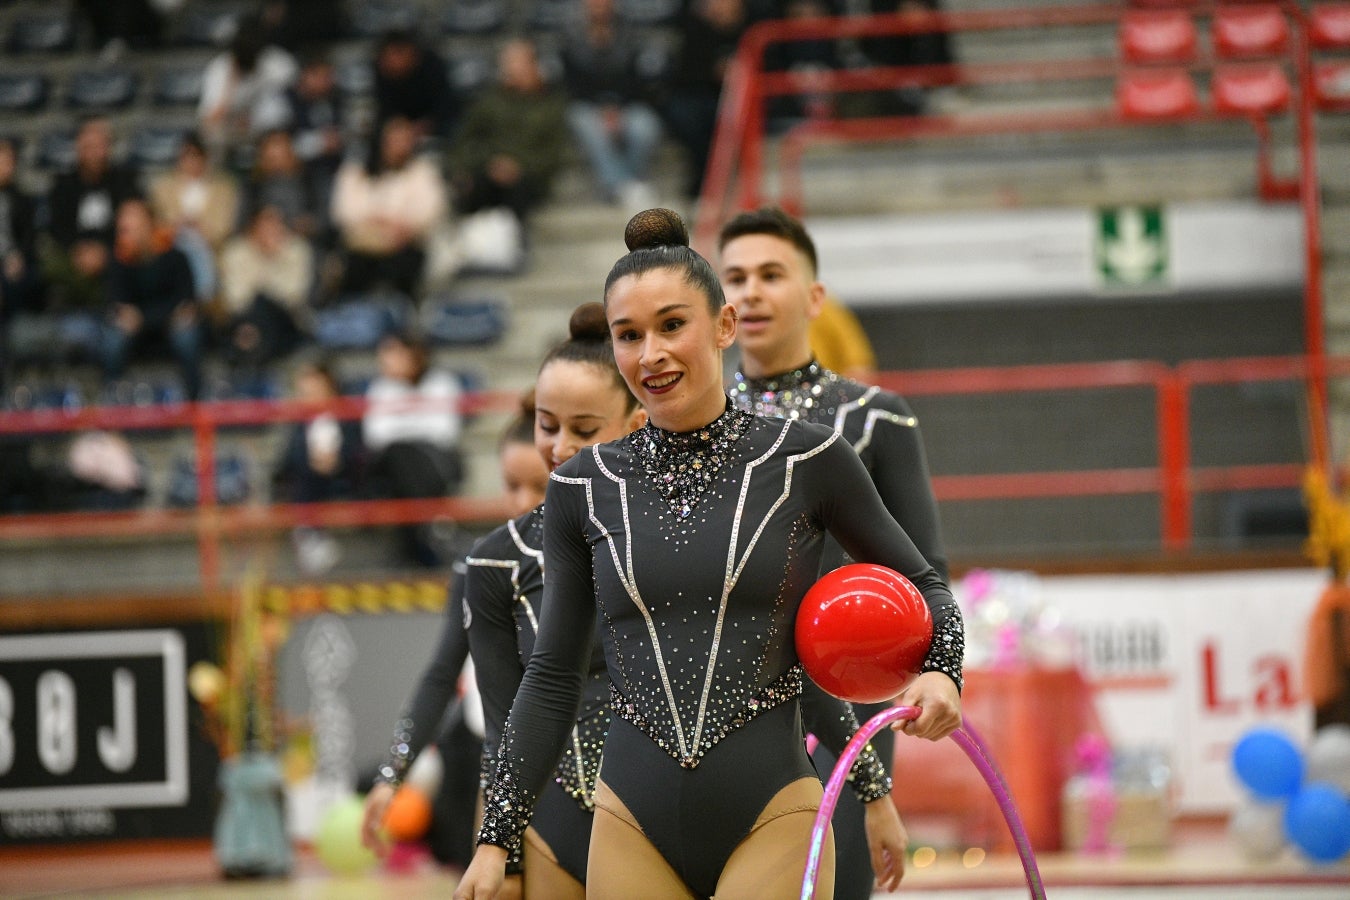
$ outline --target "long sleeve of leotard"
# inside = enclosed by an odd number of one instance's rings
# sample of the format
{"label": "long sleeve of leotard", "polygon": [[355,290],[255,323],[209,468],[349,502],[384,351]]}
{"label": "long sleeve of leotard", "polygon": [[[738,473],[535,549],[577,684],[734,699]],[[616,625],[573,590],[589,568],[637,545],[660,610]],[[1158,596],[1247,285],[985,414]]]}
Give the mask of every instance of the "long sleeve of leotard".
{"label": "long sleeve of leotard", "polygon": [[[841,756],[845,747],[861,726],[851,704],[826,693],[807,677],[803,679],[803,690],[799,701],[805,728],[837,757]],[[848,783],[860,802],[868,803],[886,796],[893,785],[886,765],[870,742],[855,761],[849,772]]]}
{"label": "long sleeve of leotard", "polygon": [[945,581],[949,578],[948,562],[941,534],[938,509],[931,485],[928,465],[920,429],[907,403],[896,397],[897,411],[906,420],[906,424],[883,421],[878,422],[872,436],[873,454],[872,478],[883,503],[924,557]]}
{"label": "long sleeve of leotard", "polygon": [[538,796],[559,761],[578,712],[591,656],[596,616],[591,549],[587,543],[583,487],[557,480],[556,475],[547,488],[543,554],[548,566],[537,638],[503,731],[494,787],[477,841],[516,850]]}
{"label": "long sleeve of leotard", "polygon": [[395,728],[388,756],[379,770],[378,779],[396,784],[402,781],[412,763],[428,743],[432,741],[450,703],[457,696],[459,678],[469,652],[463,617],[464,576],[457,571],[449,591],[439,642]]}
{"label": "long sleeve of leotard", "polygon": [[823,469],[818,476],[804,479],[822,523],[853,559],[887,566],[908,578],[924,596],[933,619],[933,640],[921,671],[943,671],[961,688],[964,635],[961,613],[946,583],[888,512],[859,458],[844,442],[836,440],[811,460],[812,466]]}
{"label": "long sleeve of leotard", "polygon": [[509,572],[505,568],[473,564],[485,542],[479,542],[470,554],[466,581],[465,602],[468,613],[468,635],[469,649],[475,661],[475,672],[483,707],[486,751],[491,754],[497,746],[511,706],[524,673],[512,609],[514,598]]}

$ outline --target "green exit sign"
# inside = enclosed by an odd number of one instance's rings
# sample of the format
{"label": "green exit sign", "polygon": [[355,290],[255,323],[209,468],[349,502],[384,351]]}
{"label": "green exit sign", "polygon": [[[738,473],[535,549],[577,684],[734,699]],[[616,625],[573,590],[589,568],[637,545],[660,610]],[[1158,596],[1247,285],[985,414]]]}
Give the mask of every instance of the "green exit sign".
{"label": "green exit sign", "polygon": [[1169,250],[1165,216],[1162,206],[1140,206],[1104,207],[1098,210],[1095,257],[1102,284],[1109,288],[1137,288],[1160,287],[1168,283],[1169,267]]}

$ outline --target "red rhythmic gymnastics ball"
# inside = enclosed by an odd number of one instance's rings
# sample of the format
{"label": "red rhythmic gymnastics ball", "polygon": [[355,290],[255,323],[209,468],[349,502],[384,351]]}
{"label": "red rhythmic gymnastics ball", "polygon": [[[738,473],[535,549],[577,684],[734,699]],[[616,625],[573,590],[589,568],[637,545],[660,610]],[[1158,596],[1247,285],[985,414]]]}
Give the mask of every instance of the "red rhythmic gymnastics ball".
{"label": "red rhythmic gymnastics ball", "polygon": [[925,660],[932,637],[932,617],[922,595],[907,578],[884,566],[856,562],[823,575],[807,592],[798,610],[794,629],[798,655],[810,677],[826,692],[850,702],[873,703],[891,700]]}
{"label": "red rhythmic gymnastics ball", "polygon": [[387,806],[383,822],[384,828],[389,837],[396,841],[406,842],[419,840],[428,831],[432,816],[432,808],[431,801],[425,793],[410,785],[403,784]]}

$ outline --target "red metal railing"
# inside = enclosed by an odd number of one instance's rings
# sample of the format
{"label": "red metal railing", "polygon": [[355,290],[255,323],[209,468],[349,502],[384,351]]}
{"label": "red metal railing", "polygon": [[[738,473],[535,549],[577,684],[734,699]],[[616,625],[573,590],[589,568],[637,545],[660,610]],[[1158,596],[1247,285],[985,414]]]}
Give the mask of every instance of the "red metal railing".
{"label": "red metal railing", "polygon": [[[878,383],[912,398],[1137,388],[1154,392],[1157,457],[1154,465],[1131,468],[940,475],[933,478],[936,495],[941,502],[1141,494],[1159,495],[1161,549],[1181,553],[1193,547],[1192,506],[1196,493],[1298,486],[1305,467],[1302,462],[1198,467],[1191,462],[1191,398],[1197,387],[1272,382],[1311,383],[1315,376],[1350,377],[1350,357],[1315,362],[1306,356],[1192,361],[1175,366],[1140,361],[912,371],[880,373]],[[303,421],[325,408],[342,418],[360,417],[366,402],[351,398],[323,407],[297,401],[204,403],[177,407],[89,408],[70,413],[57,410],[0,415],[0,434],[39,435],[103,428],[126,430],[190,429],[194,436],[200,504],[195,509],[64,513],[0,517],[0,541],[196,535],[201,585],[209,592],[221,587],[222,545],[243,535],[307,525],[338,527],[381,526],[446,519],[464,522],[500,522],[508,513],[499,497],[346,501],[325,503],[222,506],[215,501],[213,462],[220,429]],[[464,411],[513,408],[519,399],[508,393],[478,393],[463,398]]]}
{"label": "red metal railing", "polygon": [[[729,68],[707,174],[701,193],[693,244],[707,255],[714,249],[716,232],[726,214],[759,205],[766,147],[766,99],[815,91],[849,92],[911,86],[975,85],[1016,81],[1048,84],[1114,78],[1125,66],[1114,54],[1084,59],[1050,59],[1033,62],[896,66],[813,73],[809,85],[790,73],[763,71],[768,47],[794,41],[963,32],[984,32],[1117,25],[1132,7],[1126,3],[1065,7],[766,21],[748,29]],[[1298,199],[1304,227],[1304,351],[1310,361],[1309,385],[1311,457],[1322,466],[1330,464],[1325,422],[1326,380],[1320,199],[1315,128],[1316,96],[1308,13],[1293,0],[1276,0],[1291,24],[1291,42],[1281,58],[1293,70],[1295,139],[1299,162],[1297,177],[1281,179],[1274,173],[1270,127],[1265,115],[1249,116],[1257,137],[1256,150],[1259,194],[1266,199]],[[901,141],[928,136],[1093,130],[1173,124],[1232,116],[1203,110],[1154,122],[1126,116],[1113,106],[1084,104],[1077,108],[1034,113],[1016,109],[973,116],[927,115],[849,120],[817,119],[796,127],[780,142],[781,202],[801,214],[800,160],[806,144],[815,141]],[[1186,14],[1200,18],[1210,16],[1213,6],[1187,3]],[[1204,70],[1214,63],[1212,54],[1201,53],[1191,67]]]}

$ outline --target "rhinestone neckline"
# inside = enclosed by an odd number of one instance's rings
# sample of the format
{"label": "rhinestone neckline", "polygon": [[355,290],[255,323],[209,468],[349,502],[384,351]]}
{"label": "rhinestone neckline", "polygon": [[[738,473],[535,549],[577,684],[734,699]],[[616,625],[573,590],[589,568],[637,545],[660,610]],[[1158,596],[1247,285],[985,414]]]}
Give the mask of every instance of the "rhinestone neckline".
{"label": "rhinestone neckline", "polygon": [[641,467],[674,514],[681,519],[688,517],[704,494],[715,482],[721,470],[729,458],[736,443],[749,429],[753,416],[736,408],[729,401],[726,410],[716,419],[707,425],[689,432],[666,431],[649,422],[627,437],[631,451]]}

